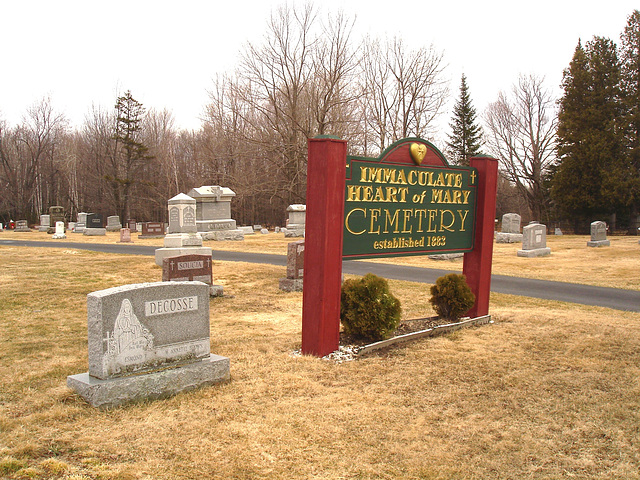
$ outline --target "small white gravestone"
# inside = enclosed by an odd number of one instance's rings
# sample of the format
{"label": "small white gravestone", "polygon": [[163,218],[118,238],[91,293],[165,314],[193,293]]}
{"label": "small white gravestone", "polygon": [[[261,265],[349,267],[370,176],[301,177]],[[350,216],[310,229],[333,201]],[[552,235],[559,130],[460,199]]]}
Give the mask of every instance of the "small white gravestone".
{"label": "small white gravestone", "polygon": [[606,231],[606,223],[602,221],[593,221],[590,226],[591,239],[587,242],[587,246],[592,247],[610,246],[610,242],[607,238]]}
{"label": "small white gravestone", "polygon": [[89,372],[67,377],[67,384],[94,407],[109,408],[136,401],[161,398],[203,386],[229,380],[229,359],[210,353],[209,286],[201,282],[159,282],[142,284],[126,285],[90,293],[87,298]]}
{"label": "small white gravestone", "polygon": [[523,228],[523,238],[522,249],[517,251],[517,256],[524,257],[535,257],[546,256],[550,254],[551,250],[549,247],[546,247],[546,226],[535,222],[533,222]]}
{"label": "small white gravestone", "polygon": [[64,222],[57,221],[55,225],[55,232],[52,237],[52,239],[65,239],[67,238],[65,234],[65,227]]}

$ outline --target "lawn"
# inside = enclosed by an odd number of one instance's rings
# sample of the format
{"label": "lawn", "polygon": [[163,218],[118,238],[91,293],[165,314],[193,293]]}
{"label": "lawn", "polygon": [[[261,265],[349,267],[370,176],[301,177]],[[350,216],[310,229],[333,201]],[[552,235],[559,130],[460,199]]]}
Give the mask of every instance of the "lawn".
{"label": "lawn", "polygon": [[[214,278],[228,296],[210,301],[212,352],[231,358],[231,381],[152,403],[141,403],[109,411],[97,411],[66,387],[66,376],[87,371],[86,293],[118,285],[161,280],[161,270],[151,257],[105,254],[74,249],[24,248],[0,245],[0,478],[89,479],[313,479],[534,479],[553,478],[640,479],[640,314],[497,294],[491,294],[492,324],[419,341],[343,364],[294,354],[301,341],[301,293],[285,293],[277,289],[284,267],[214,261]],[[634,237],[612,237],[612,247],[587,250],[586,237],[549,237],[552,256],[539,262],[514,256],[519,245],[495,245],[494,272],[573,281],[595,277],[595,281],[638,289],[640,246]],[[391,289],[402,301],[405,319],[431,315],[427,285],[390,280]],[[290,239],[256,235],[242,242],[206,242],[214,249],[237,249],[281,253]],[[398,262],[418,262],[439,268],[462,264],[415,257]],[[3,232],[0,238],[22,235],[35,240],[47,234]],[[97,238],[67,234],[74,242]],[[99,240],[118,241],[115,234]]]}

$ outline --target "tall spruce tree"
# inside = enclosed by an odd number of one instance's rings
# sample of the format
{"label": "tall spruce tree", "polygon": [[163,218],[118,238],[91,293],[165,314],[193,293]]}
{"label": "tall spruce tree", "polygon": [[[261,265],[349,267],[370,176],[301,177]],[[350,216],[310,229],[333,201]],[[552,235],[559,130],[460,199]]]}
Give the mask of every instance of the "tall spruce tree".
{"label": "tall spruce tree", "polygon": [[447,144],[449,154],[454,163],[461,165],[469,165],[469,159],[480,154],[482,146],[482,129],[476,122],[476,110],[472,105],[465,74],[461,76],[460,96],[454,107],[454,115],[450,125],[452,132],[449,136],[449,140]]}
{"label": "tall spruce tree", "polygon": [[111,187],[116,206],[122,222],[131,218],[131,206],[132,188],[137,181],[137,174],[144,161],[152,158],[147,155],[148,149],[141,141],[141,133],[145,110],[142,104],[133,98],[131,92],[127,91],[123,96],[118,97],[115,105],[116,113],[116,122],[114,135],[115,147],[110,171],[106,178]]}
{"label": "tall spruce tree", "polygon": [[629,233],[638,234],[638,216],[640,212],[640,10],[635,10],[628,18],[627,24],[621,38],[620,56],[621,60],[621,87],[623,99],[624,113],[625,142],[624,143],[632,198],[630,212]]}
{"label": "tall spruce tree", "polygon": [[595,37],[583,47],[579,42],[569,67],[564,71],[562,84],[564,94],[560,101],[560,110],[558,116],[558,154],[559,160],[552,183],[552,197],[560,213],[574,218],[576,231],[584,231],[585,226],[596,217],[614,213],[628,200],[626,185],[622,167],[621,155],[622,139],[619,126],[620,114],[620,97],[619,84],[620,68],[616,46],[610,39]]}

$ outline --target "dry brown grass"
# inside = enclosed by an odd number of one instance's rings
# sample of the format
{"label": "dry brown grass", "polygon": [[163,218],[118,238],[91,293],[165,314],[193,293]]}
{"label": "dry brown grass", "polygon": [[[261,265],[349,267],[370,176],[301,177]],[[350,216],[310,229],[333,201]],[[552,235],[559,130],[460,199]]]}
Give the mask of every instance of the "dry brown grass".
{"label": "dry brown grass", "polygon": [[[0,246],[0,478],[92,479],[247,479],[251,478],[282,479],[447,479],[640,478],[640,314],[492,294],[493,324],[411,344],[352,362],[337,364],[325,360],[291,355],[300,345],[301,294],[279,292],[276,281],[285,273],[281,267],[215,262],[214,277],[231,297],[211,300],[212,352],[231,357],[231,382],[159,401],[102,412],[91,408],[65,386],[66,376],[87,370],[86,293],[120,284],[160,280],[161,272],[150,257],[109,255],[70,249],[60,250]],[[428,286],[391,280],[392,291],[402,299],[408,317],[429,315]]]}

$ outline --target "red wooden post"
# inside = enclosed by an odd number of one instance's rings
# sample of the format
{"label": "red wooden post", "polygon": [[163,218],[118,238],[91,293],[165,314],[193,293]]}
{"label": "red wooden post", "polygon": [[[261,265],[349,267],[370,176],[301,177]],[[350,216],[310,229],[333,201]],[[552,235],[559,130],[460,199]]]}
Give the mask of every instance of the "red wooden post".
{"label": "red wooden post", "polygon": [[314,138],[308,140],[307,190],[306,204],[305,244],[302,326],[302,353],[321,357],[339,349],[340,307],[340,296],[342,269],[342,249],[347,142],[334,138]]}
{"label": "red wooden post", "polygon": [[478,169],[478,182],[475,238],[473,251],[464,254],[463,272],[471,289],[477,298],[473,307],[469,310],[468,315],[472,318],[488,314],[491,278],[492,258],[494,238],[498,161],[492,158],[480,157],[470,159],[470,166]]}

